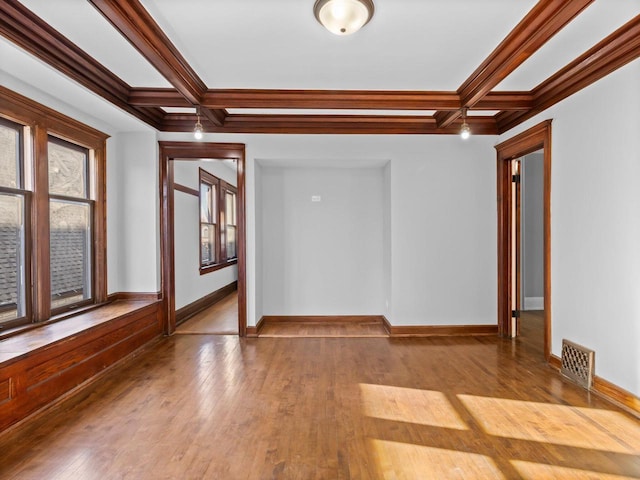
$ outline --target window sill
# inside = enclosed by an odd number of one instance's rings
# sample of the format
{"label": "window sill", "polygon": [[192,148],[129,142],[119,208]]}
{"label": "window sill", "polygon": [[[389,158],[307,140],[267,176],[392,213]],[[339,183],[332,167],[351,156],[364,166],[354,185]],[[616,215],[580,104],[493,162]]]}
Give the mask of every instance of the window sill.
{"label": "window sill", "polygon": [[49,321],[28,324],[20,326],[3,333],[0,339],[0,364],[17,358],[47,346],[90,330],[113,320],[120,318],[158,302],[146,301],[122,300],[114,302],[92,305],[84,309],[79,309],[70,314],[53,317]]}
{"label": "window sill", "polygon": [[237,264],[237,258],[226,262],[210,265],[200,267],[200,275],[204,275],[224,268]]}

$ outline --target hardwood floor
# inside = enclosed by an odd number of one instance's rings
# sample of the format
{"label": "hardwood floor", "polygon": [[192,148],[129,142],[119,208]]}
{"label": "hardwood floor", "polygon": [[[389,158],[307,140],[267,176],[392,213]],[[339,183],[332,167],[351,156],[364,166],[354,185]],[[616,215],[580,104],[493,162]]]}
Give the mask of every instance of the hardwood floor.
{"label": "hardwood floor", "polygon": [[584,478],[601,479],[640,478],[640,421],[562,378],[542,361],[542,345],[532,339],[505,340],[494,337],[374,338],[272,338],[242,339],[234,336],[178,335],[165,339],[52,410],[0,438],[0,479],[339,479],[519,479]]}
{"label": "hardwood floor", "polygon": [[238,335],[238,308],[237,301],[238,297],[237,292],[234,291],[210,307],[188,319],[177,327],[175,334],[204,334],[227,335]]}

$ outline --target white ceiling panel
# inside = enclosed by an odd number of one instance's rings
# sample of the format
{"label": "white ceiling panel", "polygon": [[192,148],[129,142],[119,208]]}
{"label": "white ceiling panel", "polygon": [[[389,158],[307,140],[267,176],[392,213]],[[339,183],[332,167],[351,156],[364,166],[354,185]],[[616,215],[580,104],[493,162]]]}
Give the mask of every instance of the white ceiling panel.
{"label": "white ceiling panel", "polygon": [[81,0],[20,0],[24,5],[116,75],[129,85],[135,87],[168,87],[172,86],[144,58],[89,2]]}
{"label": "white ceiling panel", "polygon": [[[0,36],[0,57],[2,61],[0,65],[0,84],[12,89],[63,113],[100,129],[108,130],[107,134],[123,131],[150,131],[151,127],[127,113],[114,106],[109,102],[87,90],[67,77],[23,51]],[[78,109],[85,113],[84,117],[78,117]]]}
{"label": "white ceiling panel", "polygon": [[334,36],[317,23],[312,11],[313,1],[289,0],[142,0],[143,4],[210,88],[341,89],[440,90],[455,90],[493,50],[537,2],[530,0],[375,0],[375,14],[370,23],[352,36]]}
{"label": "white ceiling panel", "polygon": [[494,90],[531,90],[585,52],[631,19],[640,13],[640,0],[598,0],[590,5],[587,9],[563,29],[502,82]]}

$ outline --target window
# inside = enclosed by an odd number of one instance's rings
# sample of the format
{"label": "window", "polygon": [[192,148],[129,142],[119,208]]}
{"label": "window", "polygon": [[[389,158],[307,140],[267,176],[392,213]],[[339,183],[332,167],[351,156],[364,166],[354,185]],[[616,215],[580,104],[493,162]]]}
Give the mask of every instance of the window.
{"label": "window", "polygon": [[92,261],[91,249],[92,239],[91,228],[93,213],[93,204],[89,195],[89,150],[49,136],[48,149],[49,199],[50,217],[50,258],[52,311],[62,308],[92,300]]}
{"label": "window", "polygon": [[237,193],[236,188],[211,174],[203,169],[199,169],[200,187],[199,191],[200,199],[200,272],[207,273],[237,262],[237,249],[236,244],[237,230],[236,197]]}
{"label": "window", "polygon": [[92,304],[106,301],[106,273],[104,199],[104,155],[105,135],[10,91],[0,88],[1,105],[0,116],[0,331],[23,324],[48,321],[53,317]]}
{"label": "window", "polygon": [[27,230],[29,223],[27,204],[31,193],[25,189],[24,174],[24,128],[17,124],[0,118],[0,293],[0,324],[8,325],[20,322],[28,317],[27,278],[30,268],[26,258]]}

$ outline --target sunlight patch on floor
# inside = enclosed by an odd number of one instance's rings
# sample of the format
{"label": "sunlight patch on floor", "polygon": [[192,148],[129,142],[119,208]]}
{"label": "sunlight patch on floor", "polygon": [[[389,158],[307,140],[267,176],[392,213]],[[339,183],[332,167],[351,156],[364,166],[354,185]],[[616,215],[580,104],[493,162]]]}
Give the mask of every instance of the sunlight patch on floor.
{"label": "sunlight patch on floor", "polygon": [[[534,402],[467,395],[458,395],[458,397],[479,423],[486,433],[496,436],[596,450],[637,455],[640,454],[640,427],[623,414],[610,411]],[[605,427],[597,424],[597,422],[604,422]]]}
{"label": "sunlight patch on floor", "polygon": [[363,405],[363,412],[366,416],[388,420],[460,430],[468,430],[468,428],[442,392],[415,389],[384,385],[366,384],[360,383],[361,400]]}
{"label": "sunlight patch on floor", "polygon": [[512,460],[511,463],[524,480],[554,479],[573,480],[629,480],[636,479],[639,477],[632,477],[616,475],[557,466],[523,461]]}
{"label": "sunlight patch on floor", "polygon": [[445,449],[374,439],[369,439],[370,448],[377,461],[381,478],[398,479],[409,479],[416,478],[416,472],[420,472],[420,478],[432,479],[473,478],[477,480],[486,479],[497,480],[505,478],[492,459],[488,456]]}

